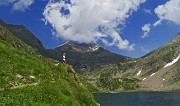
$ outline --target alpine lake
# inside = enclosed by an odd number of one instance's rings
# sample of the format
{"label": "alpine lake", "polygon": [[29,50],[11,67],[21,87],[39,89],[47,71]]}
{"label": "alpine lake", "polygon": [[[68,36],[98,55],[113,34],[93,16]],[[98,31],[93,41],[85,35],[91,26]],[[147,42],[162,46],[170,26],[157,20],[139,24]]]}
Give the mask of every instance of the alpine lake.
{"label": "alpine lake", "polygon": [[95,99],[100,105],[101,106],[180,106],[180,92],[125,92],[121,93],[95,93],[93,94]]}

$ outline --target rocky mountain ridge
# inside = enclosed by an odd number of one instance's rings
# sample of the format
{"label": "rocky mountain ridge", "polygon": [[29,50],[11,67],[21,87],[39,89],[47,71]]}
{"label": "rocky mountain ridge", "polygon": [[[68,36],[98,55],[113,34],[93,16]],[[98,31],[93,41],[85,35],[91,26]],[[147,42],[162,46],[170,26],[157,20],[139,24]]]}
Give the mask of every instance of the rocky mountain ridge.
{"label": "rocky mountain ridge", "polygon": [[42,44],[40,40],[35,37],[27,28],[21,25],[19,25],[5,24],[1,19],[0,24],[7,27],[11,33],[30,46],[36,51],[42,55],[49,58],[52,58],[61,62],[62,62],[62,54],[65,53],[67,54],[67,63],[73,65],[77,72],[81,74],[85,74],[89,73],[93,71],[96,71],[109,64],[119,63],[120,62],[124,62],[130,60],[131,58],[113,53],[105,49],[100,45],[96,44],[79,44],[71,42],[67,42],[53,49],[45,49]]}
{"label": "rocky mountain ridge", "polygon": [[56,47],[55,49],[63,47],[62,48],[65,46],[69,46],[70,47],[71,45],[72,51],[73,49],[75,53],[76,52],[84,53],[97,51],[98,49],[103,48],[101,45],[97,44],[79,44],[79,45],[69,41],[67,42],[66,42],[63,44]]}
{"label": "rocky mountain ridge", "polygon": [[94,71],[98,70],[107,65],[115,63],[124,62],[129,60],[131,58],[124,56],[123,56],[116,54],[112,53],[109,51],[105,49],[100,45],[96,44],[78,44],[70,42],[66,42],[66,43],[62,45],[57,47],[57,48],[51,50],[54,54],[54,56],[56,55],[57,57],[53,57],[61,60],[62,58],[62,54],[65,53],[67,54],[67,63],[72,64],[77,71],[82,74],[86,74],[92,71]]}

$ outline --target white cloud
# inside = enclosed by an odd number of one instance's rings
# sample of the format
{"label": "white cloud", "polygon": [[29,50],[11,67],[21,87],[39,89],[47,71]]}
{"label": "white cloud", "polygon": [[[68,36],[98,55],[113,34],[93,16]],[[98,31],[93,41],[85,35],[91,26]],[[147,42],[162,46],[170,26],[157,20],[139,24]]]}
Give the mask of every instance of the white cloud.
{"label": "white cloud", "polygon": [[142,30],[144,33],[142,37],[143,38],[147,37],[151,29],[151,24],[145,24],[142,28]]}
{"label": "white cloud", "polygon": [[23,10],[28,9],[29,6],[33,4],[34,0],[1,0],[0,3],[0,5],[3,5],[8,6],[8,5],[12,6],[12,9],[16,11],[25,11]]}
{"label": "white cloud", "polygon": [[[46,6],[43,13],[44,17],[44,21],[51,24],[54,30],[55,35],[59,38],[62,38],[66,40],[70,40],[75,41],[88,43],[100,41],[104,42],[106,45],[111,46],[115,45],[121,49],[128,50],[134,50],[134,44],[130,44],[127,40],[123,40],[117,31],[121,29],[116,27],[119,25],[124,25],[127,18],[131,15],[133,11],[137,11],[138,8],[140,4],[145,2],[145,0],[88,0],[90,1],[82,0],[71,0],[71,4],[68,4],[61,0],[57,1],[53,0],[50,0]],[[69,10],[70,14],[64,14],[64,12],[59,11],[64,9],[67,13]]]}
{"label": "white cloud", "polygon": [[152,25],[150,24],[144,28],[144,35],[141,37],[143,38],[147,37],[149,32],[150,32],[151,28],[152,27],[156,27],[161,24],[161,22],[165,20],[168,21],[172,22],[178,25],[180,25],[180,0],[171,0],[166,3],[162,5],[160,5],[156,8],[155,8],[154,12],[156,13],[159,18],[159,20],[154,22]]}
{"label": "white cloud", "polygon": [[161,20],[156,21],[153,25],[153,27],[155,27],[161,24]]}
{"label": "white cloud", "polygon": [[144,9],[144,12],[147,14],[152,14],[151,10],[149,9]]}
{"label": "white cloud", "polygon": [[1,0],[0,3],[0,5],[8,5],[18,0]]}
{"label": "white cloud", "polygon": [[173,22],[177,24],[178,25],[180,25],[180,0],[171,0],[169,1],[165,4],[164,5],[160,5],[154,10],[155,12],[158,16],[160,20],[165,20]]}
{"label": "white cloud", "polygon": [[161,24],[161,21],[163,20],[159,20],[157,21],[152,24],[148,23],[150,24],[145,24],[142,28],[143,33],[144,33],[142,37],[140,38],[144,38],[148,37],[151,30],[151,28],[156,27]]}
{"label": "white cloud", "polygon": [[13,10],[19,11],[23,11],[29,7],[34,1],[35,0],[21,0],[17,1],[17,2],[13,4]]}

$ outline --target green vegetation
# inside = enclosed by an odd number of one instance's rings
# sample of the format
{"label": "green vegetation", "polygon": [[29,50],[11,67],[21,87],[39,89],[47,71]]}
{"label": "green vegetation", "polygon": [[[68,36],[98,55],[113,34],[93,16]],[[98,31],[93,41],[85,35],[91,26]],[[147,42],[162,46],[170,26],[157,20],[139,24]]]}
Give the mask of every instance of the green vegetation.
{"label": "green vegetation", "polygon": [[0,58],[1,56],[0,63],[0,105],[3,106],[8,105],[12,106],[21,105],[46,106],[66,105],[69,106],[92,105],[96,105],[96,104],[90,92],[88,91],[75,80],[74,74],[67,72],[69,65],[65,65],[58,62],[54,60],[45,58],[42,56],[35,53],[33,49],[29,46],[12,35],[8,30],[1,26],[0,27]]}
{"label": "green vegetation", "polygon": [[97,86],[104,89],[111,91],[123,91],[134,90],[138,88],[140,86],[136,83],[140,80],[133,78],[114,78],[113,79],[112,74],[108,73],[103,73],[102,75],[101,73],[99,80],[97,82]]}
{"label": "green vegetation", "polygon": [[96,79],[88,79],[87,77],[81,76],[79,77],[81,82],[86,88],[87,89],[91,92],[100,92],[100,89],[96,87],[95,82],[98,80]]}
{"label": "green vegetation", "polygon": [[[178,36],[172,41],[158,49],[142,57],[137,59],[133,59],[128,57],[118,55],[112,53],[100,46],[97,51],[89,52],[83,52],[94,46],[93,44],[76,44],[69,42],[61,46],[54,49],[46,50],[43,46],[41,42],[29,31],[23,26],[10,25],[0,22],[0,65],[0,101],[0,105],[88,105],[95,105],[92,95],[88,92],[124,92],[129,91],[131,92],[152,90],[148,88],[147,89],[142,86],[139,79],[147,78],[154,73],[163,70],[168,71],[161,76],[158,76],[158,78],[163,79],[163,85],[167,86],[176,85],[175,89],[179,89],[178,85],[180,80],[180,60],[172,66],[167,68],[163,68],[165,64],[170,62],[180,54],[180,35]],[[68,63],[72,64],[78,73],[83,74],[88,76],[76,75],[75,71],[73,70],[71,66],[62,64],[52,59],[60,60],[61,56],[64,51],[68,56]],[[45,58],[43,56],[49,57],[54,59]],[[139,75],[136,74],[142,71]],[[5,27],[8,27],[8,31]],[[88,89],[89,91],[85,90]]]}

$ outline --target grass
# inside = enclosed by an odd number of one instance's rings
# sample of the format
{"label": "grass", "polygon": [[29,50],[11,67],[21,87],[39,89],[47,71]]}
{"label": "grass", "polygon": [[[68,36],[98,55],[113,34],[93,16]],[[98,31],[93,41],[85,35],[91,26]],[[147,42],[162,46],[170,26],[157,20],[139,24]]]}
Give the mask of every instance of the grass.
{"label": "grass", "polygon": [[[83,106],[90,105],[94,106],[96,103],[93,98],[92,94],[76,81],[75,80],[73,75],[67,73],[67,68],[71,66],[59,63],[58,67],[54,64],[57,64],[57,61],[50,59],[45,58],[39,55],[33,51],[31,47],[28,46],[24,43],[16,38],[4,28],[0,25],[0,58],[1,56],[0,63],[0,106],[4,106],[8,105],[13,106],[21,105],[26,106],[26,105],[39,106],[66,106],[64,105],[71,106],[78,106],[82,105]],[[11,43],[12,40],[16,44]],[[14,45],[21,45],[17,47]],[[34,83],[37,85],[30,85]],[[30,77],[33,76],[34,78]]]}
{"label": "grass", "polygon": [[84,86],[86,88],[91,92],[100,92],[100,89],[93,85],[94,83],[94,81],[95,83],[97,79],[89,79],[83,76],[81,76],[79,77],[81,82]]}
{"label": "grass", "polygon": [[99,78],[96,82],[96,86],[104,90],[101,91],[104,92],[102,91],[107,91],[112,92],[110,91],[117,92],[124,91],[135,90],[140,87],[138,85],[138,83],[137,85],[138,79],[132,78],[114,78],[113,79],[112,74],[108,73],[102,73]]}

